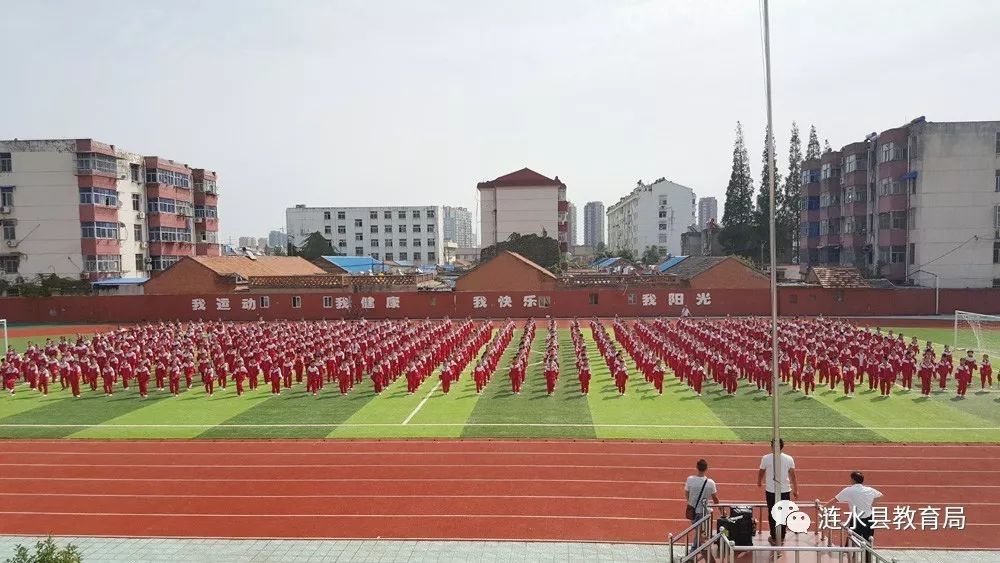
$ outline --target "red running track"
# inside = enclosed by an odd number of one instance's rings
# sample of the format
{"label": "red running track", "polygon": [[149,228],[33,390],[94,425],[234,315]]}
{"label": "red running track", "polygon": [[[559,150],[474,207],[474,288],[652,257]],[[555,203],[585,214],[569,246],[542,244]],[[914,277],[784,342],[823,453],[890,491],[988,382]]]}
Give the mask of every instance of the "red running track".
{"label": "red running track", "polygon": [[[343,538],[594,541],[658,543],[685,526],[683,484],[698,456],[708,458],[723,502],[755,501],[763,496],[755,485],[757,466],[766,446],[759,444],[563,441],[14,441],[4,441],[0,450],[0,530],[1,534],[257,538]],[[913,531],[877,531],[879,546],[1000,549],[1000,446],[794,445],[786,451],[796,458],[802,500],[829,499],[844,486],[850,470],[864,470],[868,483],[885,493],[884,506],[964,506],[967,522],[965,530]]]}

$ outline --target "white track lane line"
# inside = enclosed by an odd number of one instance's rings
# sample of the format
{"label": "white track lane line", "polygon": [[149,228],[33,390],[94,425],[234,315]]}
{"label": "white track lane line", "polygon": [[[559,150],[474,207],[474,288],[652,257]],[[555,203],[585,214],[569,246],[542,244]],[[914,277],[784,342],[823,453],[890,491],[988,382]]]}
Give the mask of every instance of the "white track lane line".
{"label": "white track lane line", "polygon": [[428,400],[436,389],[440,386],[440,380],[438,380],[437,384],[429,391],[425,397],[407,417],[400,425],[408,425],[409,421],[421,410],[424,405]]}

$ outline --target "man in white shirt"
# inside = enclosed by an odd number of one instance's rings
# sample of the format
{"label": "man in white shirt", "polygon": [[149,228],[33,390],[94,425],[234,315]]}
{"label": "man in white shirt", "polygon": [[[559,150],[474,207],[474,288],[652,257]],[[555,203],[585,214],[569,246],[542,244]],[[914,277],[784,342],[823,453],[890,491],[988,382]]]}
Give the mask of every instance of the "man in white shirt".
{"label": "man in white shirt", "polygon": [[[798,499],[798,490],[794,459],[783,451],[780,455],[780,472],[778,482],[781,486],[776,497],[776,482],[774,472],[774,460],[773,452],[762,457],[757,478],[757,487],[765,486],[765,496],[767,504],[770,536],[769,540],[772,545],[777,545],[783,542],[779,538],[784,538],[784,526],[778,526],[772,516],[771,511],[777,501],[782,500]],[[779,450],[783,450],[784,440],[779,439]]]}
{"label": "man in white shirt", "polygon": [[827,504],[838,502],[847,504],[849,509],[847,522],[858,535],[871,542],[874,533],[872,527],[872,509],[874,501],[884,495],[872,487],[864,486],[864,474],[855,470],[850,477],[854,484],[845,488],[833,498],[829,500]]}
{"label": "man in white shirt", "polygon": [[[719,502],[716,483],[706,475],[708,465],[706,459],[699,459],[696,464],[697,474],[687,478],[685,484],[685,493],[688,506],[694,507],[694,515],[692,523],[696,522],[707,514],[708,510],[707,504],[709,497],[715,503]],[[698,547],[702,540],[702,529],[698,529],[695,533],[692,549]]]}

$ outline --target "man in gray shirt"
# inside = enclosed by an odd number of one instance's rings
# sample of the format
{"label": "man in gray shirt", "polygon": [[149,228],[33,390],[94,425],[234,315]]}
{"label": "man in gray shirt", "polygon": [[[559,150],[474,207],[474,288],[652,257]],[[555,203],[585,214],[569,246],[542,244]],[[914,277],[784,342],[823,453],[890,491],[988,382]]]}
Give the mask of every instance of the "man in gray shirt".
{"label": "man in gray shirt", "polygon": [[[685,484],[685,492],[687,505],[694,508],[694,516],[690,522],[694,523],[704,517],[708,512],[707,504],[709,497],[715,503],[719,502],[717,495],[717,487],[715,482],[706,475],[708,464],[705,459],[699,459],[696,464],[698,473],[687,478]],[[701,542],[701,530],[696,530],[693,547],[697,547]]]}

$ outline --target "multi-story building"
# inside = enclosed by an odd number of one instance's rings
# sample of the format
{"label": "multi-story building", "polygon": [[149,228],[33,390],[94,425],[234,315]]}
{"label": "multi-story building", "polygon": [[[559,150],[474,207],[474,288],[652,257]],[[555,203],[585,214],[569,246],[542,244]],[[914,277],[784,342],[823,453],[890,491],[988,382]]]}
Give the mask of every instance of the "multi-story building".
{"label": "multi-story building", "polygon": [[480,201],[480,233],[482,246],[487,247],[509,238],[512,233],[545,235],[558,240],[562,252],[568,252],[568,202],[566,198],[566,185],[556,176],[553,180],[527,168],[525,168],[489,181],[481,182],[477,185]]}
{"label": "multi-story building", "polygon": [[598,201],[587,202],[584,208],[584,245],[595,248],[600,244],[605,243],[605,208],[603,203]]}
{"label": "multi-story building", "polygon": [[244,247],[252,249],[257,246],[257,242],[255,237],[249,236],[242,236],[237,238],[237,243],[239,247]]}
{"label": "multi-story building", "polygon": [[568,236],[568,244],[571,248],[577,246],[577,230],[578,226],[577,219],[577,213],[576,206],[569,201],[567,204],[568,212],[567,210]]}
{"label": "multi-story building", "polygon": [[0,222],[2,229],[0,248],[0,274],[10,277],[48,274],[94,280],[115,277],[140,277],[176,262],[182,256],[220,254],[219,246],[215,242],[218,225],[215,173],[159,157],[142,155],[89,139],[65,139],[57,140],[0,140]]}
{"label": "multi-story building", "polygon": [[698,229],[703,230],[707,229],[710,222],[718,223],[718,205],[716,197],[703,197],[698,200]]}
{"label": "multi-story building", "polygon": [[268,246],[271,248],[280,248],[284,249],[287,245],[287,236],[284,232],[276,230],[269,231],[268,242]]}
{"label": "multi-story building", "polygon": [[436,265],[444,263],[441,211],[438,206],[344,207],[307,207],[302,204],[286,210],[286,231],[290,244],[301,245],[310,234],[318,232],[331,241],[333,248],[340,254],[356,256],[370,256],[379,260],[399,262],[411,262],[416,265]]}
{"label": "multi-story building", "polygon": [[443,206],[442,211],[443,215],[442,219],[443,235],[443,240],[455,242],[458,247],[473,247],[477,246],[472,228],[472,214],[467,208],[459,207]]}
{"label": "multi-story building", "polygon": [[681,235],[695,224],[695,194],[690,188],[662,178],[648,185],[640,181],[635,189],[609,208],[607,212],[608,236],[608,247],[613,250],[631,250],[638,259],[648,248],[655,246],[667,254],[681,255]]}
{"label": "multi-story building", "polygon": [[929,122],[920,117],[903,126],[868,135],[865,139],[822,154],[819,159],[805,160],[802,165],[803,192],[801,209],[800,266],[803,272],[813,265],[851,265],[894,282],[945,287],[1000,287],[1000,122]]}

